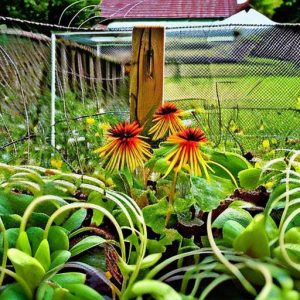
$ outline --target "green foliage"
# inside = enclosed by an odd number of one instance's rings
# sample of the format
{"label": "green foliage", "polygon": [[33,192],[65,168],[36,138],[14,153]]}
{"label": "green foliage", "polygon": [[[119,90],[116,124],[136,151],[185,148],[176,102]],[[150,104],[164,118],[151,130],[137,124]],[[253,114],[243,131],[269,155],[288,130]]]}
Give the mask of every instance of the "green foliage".
{"label": "green foliage", "polygon": [[[94,0],[86,0],[78,1],[78,3],[74,0],[64,0],[66,1],[58,0],[39,0],[41,1],[33,0],[27,0],[21,1],[14,0],[12,1],[2,0],[0,9],[3,15],[6,16],[34,21],[53,24],[57,24],[59,20],[60,16],[65,8],[70,5],[73,4],[66,12],[62,20],[62,25],[68,26],[71,19],[79,10],[84,8],[90,5],[98,5],[100,1]],[[71,25],[76,26],[80,25],[83,22],[89,17],[98,13],[99,9],[96,7],[92,7],[89,9],[87,9],[82,12],[78,16]]]}
{"label": "green foliage", "polygon": [[188,197],[192,198],[202,211],[208,212],[218,207],[221,201],[225,199],[228,196],[233,193],[234,187],[231,181],[223,178],[211,175],[210,180],[200,177],[191,177],[191,193]]}

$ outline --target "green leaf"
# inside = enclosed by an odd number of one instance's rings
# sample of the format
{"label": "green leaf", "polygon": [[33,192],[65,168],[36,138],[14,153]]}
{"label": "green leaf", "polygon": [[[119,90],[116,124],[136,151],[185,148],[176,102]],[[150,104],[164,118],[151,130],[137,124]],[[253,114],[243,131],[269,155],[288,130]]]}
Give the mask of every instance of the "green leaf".
{"label": "green leaf", "polygon": [[48,271],[51,263],[50,254],[50,249],[49,244],[47,239],[44,239],[40,244],[36,252],[34,257],[38,260],[43,267],[45,271]]}
{"label": "green leaf", "polygon": [[38,248],[43,239],[44,230],[42,228],[36,227],[29,227],[26,231],[31,247],[33,256],[36,252],[36,251]]}
{"label": "green leaf", "polygon": [[33,212],[29,220],[28,221],[27,226],[30,227],[45,227],[46,224],[49,218],[49,216],[47,214],[43,213]]}
{"label": "green leaf", "polygon": [[21,232],[19,235],[19,236],[16,243],[16,248],[31,256],[32,254],[32,252],[28,237],[26,232]]}
{"label": "green leaf", "polygon": [[23,252],[17,249],[13,248],[8,250],[8,257],[12,263],[17,274],[23,278],[24,279],[25,279],[30,288],[33,290],[38,286],[42,279],[45,274],[45,271],[41,264],[40,264],[38,260]]}
{"label": "green leaf", "polygon": [[91,288],[85,285],[81,284],[67,284],[66,283],[65,288],[68,289],[71,294],[83,300],[104,300],[104,298],[94,290]]}
{"label": "green leaf", "polygon": [[10,192],[5,192],[2,190],[0,190],[0,204],[4,207],[11,213],[22,215],[27,207],[29,205],[33,198],[34,197],[30,195],[18,194],[8,191]]}
{"label": "green leaf", "polygon": [[228,207],[225,211],[220,214],[215,220],[212,225],[213,228],[217,228],[221,229],[227,221],[232,220],[236,221],[238,223],[244,227],[247,227],[250,223],[252,221],[252,217],[249,212],[248,212],[241,208],[234,208]]}
{"label": "green leaf", "polygon": [[[291,260],[299,264],[300,262],[300,245],[298,244],[293,244],[285,243],[285,248]],[[273,256],[277,257],[280,260],[278,261],[284,262],[285,260],[281,254],[280,245],[273,250]]]}
{"label": "green leaf", "polygon": [[84,284],[84,283],[86,279],[86,275],[82,273],[76,272],[66,272],[68,273],[63,273],[54,275],[51,279],[51,281],[53,281],[63,287],[65,287],[66,284]]}
{"label": "green leaf", "polygon": [[59,226],[51,226],[48,235],[48,239],[51,253],[58,250],[69,250],[69,239],[65,229]]}
{"label": "green leaf", "polygon": [[[213,151],[210,160],[214,161],[219,164],[226,168],[235,178],[236,179],[238,179],[238,173],[241,171],[252,167],[251,165],[246,159],[239,155],[234,153]],[[211,164],[212,169],[215,171],[214,175],[222,177],[230,180],[230,176],[223,170],[219,167]]]}
{"label": "green leaf", "polygon": [[85,220],[87,213],[86,209],[82,208],[73,213],[67,220],[64,224],[63,227],[69,231],[72,231],[80,227],[83,221]]}
{"label": "green leaf", "polygon": [[178,198],[175,199],[174,204],[174,209],[176,213],[182,213],[186,212],[190,210],[191,206],[195,204],[195,199],[192,197],[186,199],[178,197]]}
{"label": "green leaf", "polygon": [[2,300],[28,300],[28,299],[25,294],[22,287],[19,283],[12,283],[14,284],[9,284],[5,286],[3,290],[1,291],[0,298]]}
{"label": "green leaf", "polygon": [[210,182],[205,178],[193,176],[191,178],[191,184],[192,182],[191,191],[191,196],[196,202],[199,207],[202,211],[208,212],[218,207],[221,200],[223,200],[234,191],[234,187],[231,181],[223,178],[217,177],[212,175]]}
{"label": "green leaf", "polygon": [[155,160],[154,168],[153,166],[153,171],[156,172],[163,174],[165,174],[169,167],[169,165],[168,161],[163,158],[159,158],[161,159]]}
{"label": "green leaf", "polygon": [[[113,201],[105,199],[103,195],[97,192],[93,191],[94,192],[91,192],[88,198],[88,202],[102,207],[106,209],[110,212],[112,212],[113,208],[117,205]],[[91,224],[95,224],[97,226],[101,225],[103,221],[104,215],[103,213],[97,210],[93,210],[93,214],[91,222]]]}
{"label": "green leaf", "polygon": [[242,233],[245,228],[239,223],[233,220],[229,220],[227,221],[226,221],[223,227],[223,231],[222,232],[224,244],[229,247],[232,247],[234,240]]}
{"label": "green leaf", "polygon": [[19,227],[22,220],[22,217],[19,215],[15,214],[11,214],[9,215],[5,215],[1,216],[3,223],[5,227],[5,228],[9,229],[10,228],[14,228]]}
{"label": "green leaf", "polygon": [[258,258],[262,257],[266,257],[270,256],[269,240],[267,234],[265,227],[265,218],[263,214],[260,214],[255,216],[250,224],[246,228],[234,241],[233,246],[236,251],[240,251],[252,257]]}
{"label": "green leaf", "polygon": [[38,288],[36,294],[36,298],[34,299],[41,300],[48,300],[53,299],[54,289],[51,285],[46,282],[45,282],[41,284],[40,284]]}
{"label": "green leaf", "polygon": [[290,229],[285,233],[285,242],[288,243],[299,244],[300,246],[300,227],[294,227]]}
{"label": "green leaf", "polygon": [[60,265],[62,265],[66,263],[69,259],[71,257],[71,253],[69,251],[65,250],[56,250],[58,251],[54,251],[51,255],[51,262],[50,269],[52,269]]}
{"label": "green leaf", "polygon": [[106,243],[106,240],[99,236],[88,236],[73,246],[70,250],[72,256],[75,256],[83,252],[92,248],[103,244]]}
{"label": "green leaf", "polygon": [[[19,228],[9,228],[11,229],[7,229],[6,231],[9,247],[9,248],[13,248],[17,245],[16,244],[19,234]],[[0,235],[0,250],[1,256],[3,253],[3,232],[1,232]]]}
{"label": "green leaf", "polygon": [[250,190],[252,190],[258,187],[259,183],[259,181],[262,170],[258,168],[253,168],[249,169],[243,170],[238,173],[238,176],[241,187]]}
{"label": "green leaf", "polygon": [[143,210],[143,213],[146,224],[156,233],[162,233],[165,228],[166,215],[168,210],[169,205],[168,201],[164,198],[163,198],[156,204],[146,206]]}

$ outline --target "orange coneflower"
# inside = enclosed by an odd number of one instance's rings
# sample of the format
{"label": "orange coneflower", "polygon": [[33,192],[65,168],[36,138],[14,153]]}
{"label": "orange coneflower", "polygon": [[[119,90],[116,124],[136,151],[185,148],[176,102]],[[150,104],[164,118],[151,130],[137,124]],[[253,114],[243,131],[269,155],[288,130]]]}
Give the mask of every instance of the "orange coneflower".
{"label": "orange coneflower", "polygon": [[166,160],[170,162],[170,164],[165,174],[165,176],[169,174],[173,168],[178,173],[183,167],[188,169],[188,170],[192,175],[201,176],[203,171],[207,179],[209,177],[207,168],[211,169],[207,164],[206,160],[207,158],[205,154],[200,149],[202,144],[208,142],[202,130],[198,128],[187,128],[170,136],[167,140],[165,144],[172,147],[167,153]]}
{"label": "orange coneflower", "polygon": [[183,111],[177,108],[175,104],[170,103],[166,102],[165,104],[158,108],[154,115],[153,116],[153,120],[152,120],[154,124],[152,128],[149,130],[149,134],[154,134],[153,139],[153,140],[157,140],[163,138],[167,133],[171,133],[172,134],[183,129],[184,127],[182,122],[180,118],[180,116],[183,112]]}
{"label": "orange coneflower", "polygon": [[143,138],[139,135],[142,129],[137,122],[130,123],[126,122],[116,125],[109,129],[107,134],[108,138],[108,143],[102,147],[98,148],[95,152],[99,153],[100,157],[104,158],[104,163],[107,163],[106,169],[111,171],[114,170],[121,170],[126,166],[132,171],[138,167],[143,165],[144,161],[152,155],[149,150],[150,146],[140,138]]}

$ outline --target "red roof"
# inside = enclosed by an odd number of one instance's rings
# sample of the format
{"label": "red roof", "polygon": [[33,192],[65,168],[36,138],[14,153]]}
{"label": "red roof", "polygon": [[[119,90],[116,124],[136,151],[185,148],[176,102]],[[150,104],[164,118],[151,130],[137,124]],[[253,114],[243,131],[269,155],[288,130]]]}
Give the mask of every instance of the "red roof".
{"label": "red roof", "polygon": [[169,18],[224,18],[228,17],[240,11],[250,5],[246,2],[242,4],[237,4],[237,0],[102,0],[101,7],[103,17],[108,19],[139,18]]}

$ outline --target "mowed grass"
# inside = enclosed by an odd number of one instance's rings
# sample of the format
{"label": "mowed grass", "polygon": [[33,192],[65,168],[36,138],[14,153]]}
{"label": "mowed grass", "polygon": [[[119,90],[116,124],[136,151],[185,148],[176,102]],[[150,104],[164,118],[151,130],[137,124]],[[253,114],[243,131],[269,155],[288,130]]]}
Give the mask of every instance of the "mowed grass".
{"label": "mowed grass", "polygon": [[[300,99],[300,82],[299,69],[289,63],[281,63],[282,67],[279,75],[270,75],[272,70],[280,68],[278,61],[269,61],[264,73],[261,67],[258,74],[248,75],[255,72],[247,72],[257,70],[252,65],[231,64],[211,65],[207,77],[203,76],[204,71],[208,69],[208,65],[186,65],[179,70],[186,74],[190,71],[193,77],[174,76],[165,78],[164,100],[175,101],[180,108],[187,109],[198,107],[204,109],[204,113],[200,117],[203,126],[215,140],[220,138],[232,140],[232,134],[246,149],[254,151],[259,149],[263,140],[267,138],[273,139],[274,148],[279,147],[286,147],[299,148],[300,130]],[[286,140],[296,140],[296,143],[286,145]],[[238,71],[239,75],[234,77],[234,65]],[[221,114],[219,113],[217,97],[220,100]],[[199,71],[202,76],[194,77]],[[264,59],[259,63],[267,63]],[[219,75],[213,77],[211,74]],[[231,130],[231,135],[227,129]]]}

